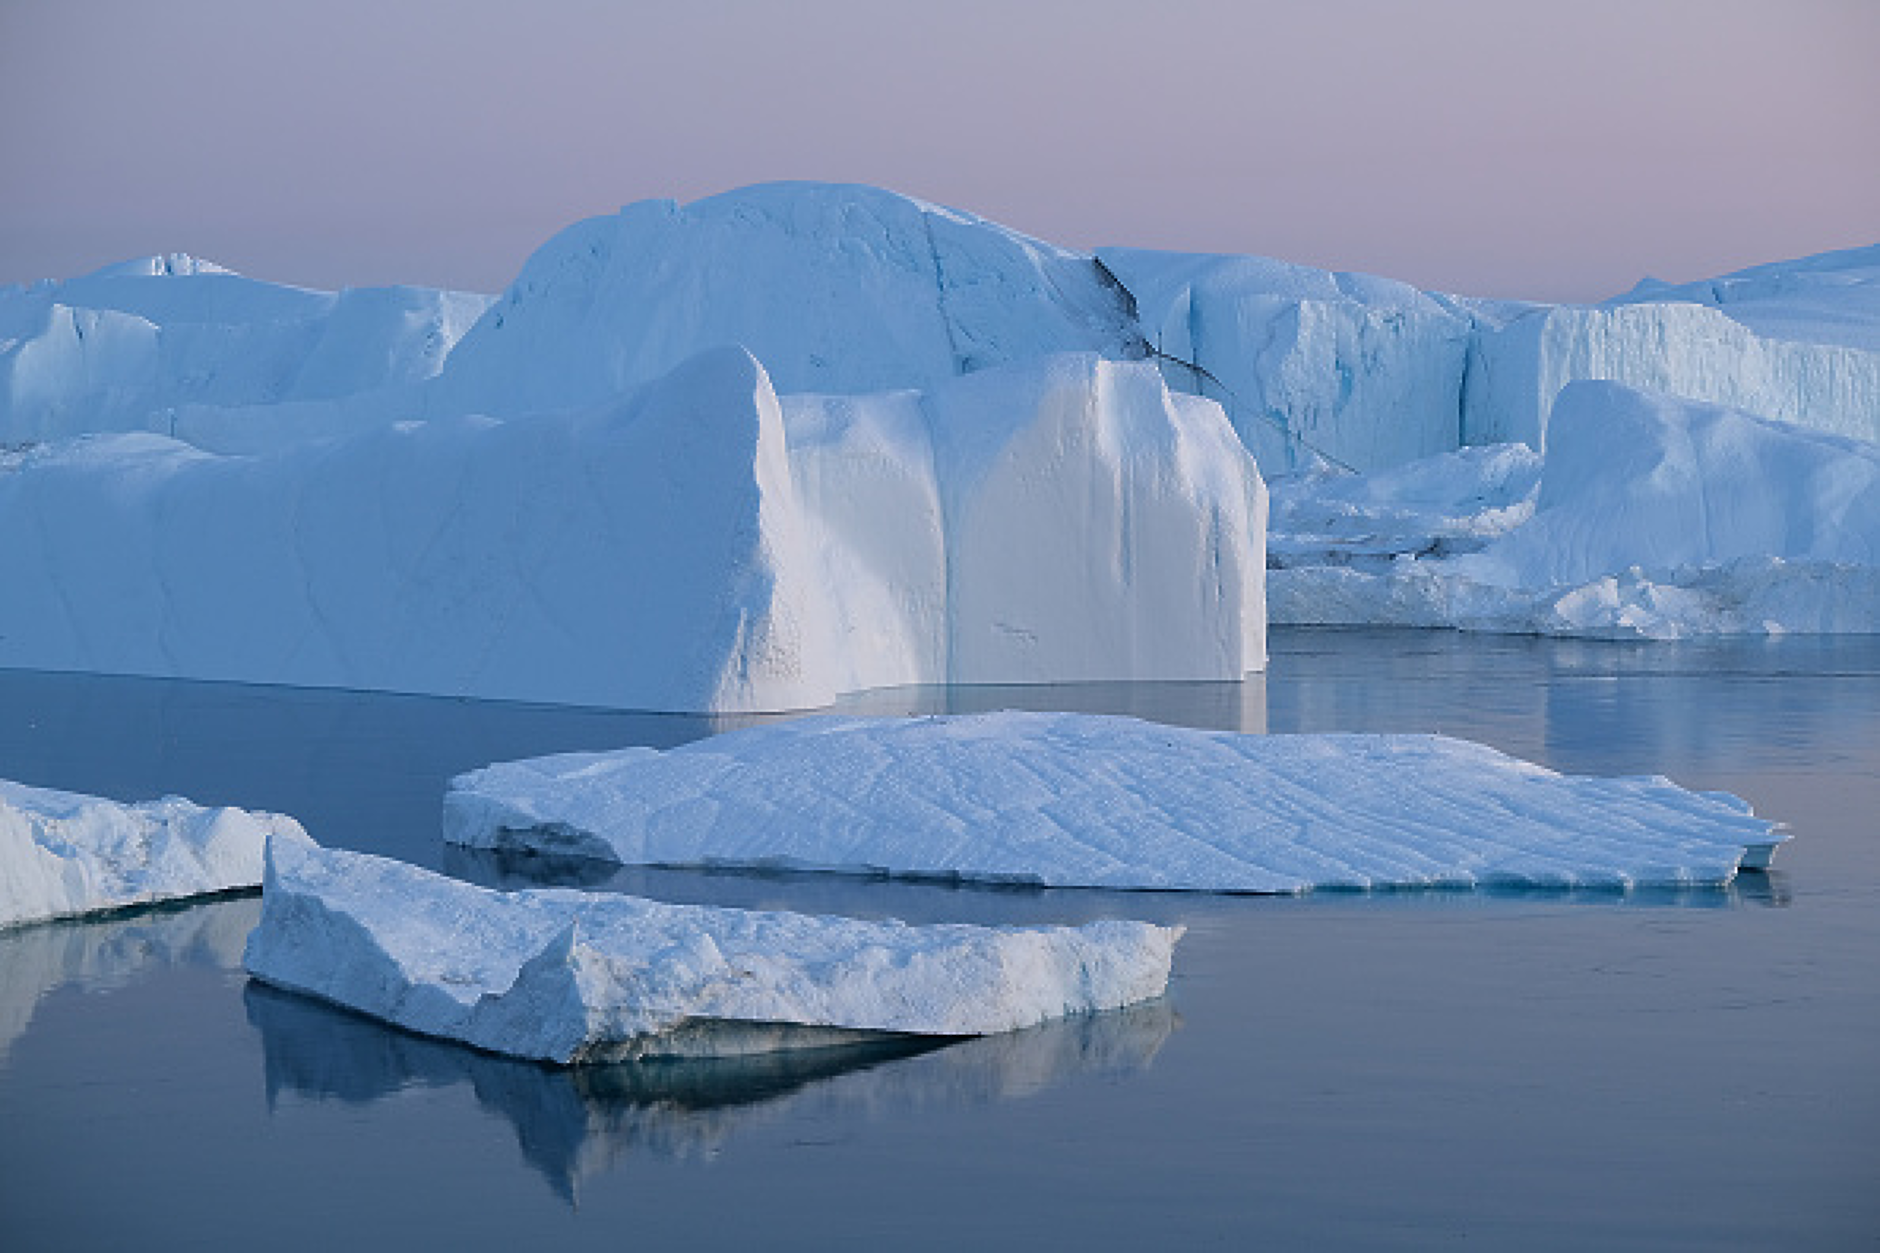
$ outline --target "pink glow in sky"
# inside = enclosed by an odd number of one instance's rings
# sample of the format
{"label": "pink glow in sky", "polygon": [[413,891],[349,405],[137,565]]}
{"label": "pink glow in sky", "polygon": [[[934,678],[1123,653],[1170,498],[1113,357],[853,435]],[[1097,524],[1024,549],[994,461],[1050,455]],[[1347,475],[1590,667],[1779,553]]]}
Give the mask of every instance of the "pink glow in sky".
{"label": "pink glow in sky", "polygon": [[695,0],[658,6],[597,0],[320,0],[0,0],[0,283],[64,276],[153,251],[190,251],[259,277],[323,287],[403,282],[497,291],[559,226],[649,196],[688,200],[755,181],[796,178],[873,183],[957,206],[1071,247],[1106,244],[1262,254],[1476,294],[1589,299],[1619,292],[1647,273],[1679,281],[1880,238],[1880,5],[1866,0],[1314,0],[1306,2]]}

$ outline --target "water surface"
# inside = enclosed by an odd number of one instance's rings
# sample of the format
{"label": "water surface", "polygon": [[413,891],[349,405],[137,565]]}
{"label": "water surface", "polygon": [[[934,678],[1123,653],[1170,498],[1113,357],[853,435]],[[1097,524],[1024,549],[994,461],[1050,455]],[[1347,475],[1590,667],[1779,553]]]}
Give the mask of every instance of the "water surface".
{"label": "water surface", "polygon": [[[259,906],[252,898],[0,934],[0,1243],[9,1249],[398,1246],[691,1248],[1226,1247],[1873,1248],[1880,1225],[1880,638],[1690,645],[1595,644],[1419,632],[1276,631],[1269,673],[1244,684],[1123,684],[898,691],[850,702],[865,713],[1062,707],[1253,731],[1447,731],[1573,772],[1665,774],[1690,787],[1733,790],[1795,831],[1774,872],[1721,892],[1324,894],[1298,899],[1030,891],[586,868],[588,885],[688,900],[936,919],[1039,921],[1127,915],[1187,923],[1168,1000],[1139,1010],[935,1050],[863,1050],[750,1064],[564,1072],[477,1055],[248,983],[239,950]],[[342,693],[0,672],[0,777],[135,800],[165,792],[293,812],[323,842],[398,856],[491,883],[513,879],[516,868],[443,850],[437,802],[450,775],[504,757],[636,743],[670,746],[729,724],[710,720]]]}

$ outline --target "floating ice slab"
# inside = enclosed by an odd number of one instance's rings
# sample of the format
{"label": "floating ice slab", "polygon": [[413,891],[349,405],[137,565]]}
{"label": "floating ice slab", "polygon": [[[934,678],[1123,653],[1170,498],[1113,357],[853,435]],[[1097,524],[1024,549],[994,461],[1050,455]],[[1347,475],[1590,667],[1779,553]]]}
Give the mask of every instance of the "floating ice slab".
{"label": "floating ice slab", "polygon": [[1017,1029],[1066,1015],[1121,1007],[1163,994],[1179,929],[1110,920],[1082,927],[994,928],[965,925],[925,926],[666,904],[621,895],[560,890],[493,892],[394,861],[322,848],[291,833],[270,841],[262,918],[245,957],[250,974],[277,986],[317,996],[427,1035],[453,1039],[493,1052],[560,1063],[749,1053],[854,1041],[857,1032],[968,1036]]}
{"label": "floating ice slab", "polygon": [[261,881],[264,844],[271,833],[302,831],[292,817],[230,808],[206,808],[177,797],[129,805],[78,794],[37,788],[0,780],[0,927],[258,886]]}
{"label": "floating ice slab", "polygon": [[491,766],[454,780],[445,802],[446,840],[471,846],[581,854],[633,864],[801,869],[1075,887],[1289,893],[1324,887],[1523,885],[1560,887],[1723,884],[1785,837],[1733,796],[1689,792],[1664,779],[1567,777],[1477,744],[1438,736],[1248,735],[1179,729],[1121,717],[1011,713],[904,720],[814,718],[738,731],[673,749],[563,755]]}

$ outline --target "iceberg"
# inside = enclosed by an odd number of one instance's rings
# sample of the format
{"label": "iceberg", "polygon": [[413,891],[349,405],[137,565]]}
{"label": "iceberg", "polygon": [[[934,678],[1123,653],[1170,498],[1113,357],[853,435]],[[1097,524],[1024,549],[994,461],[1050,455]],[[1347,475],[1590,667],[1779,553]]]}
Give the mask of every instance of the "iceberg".
{"label": "iceberg", "polygon": [[825,706],[843,692],[881,685],[1112,678],[1237,678],[1264,665],[1264,483],[1213,403],[1168,394],[1153,366],[1072,354],[983,371],[922,394],[778,398],[764,367],[740,348],[706,351],[623,401],[510,421],[472,417],[399,424],[259,455],[217,454],[153,433],[102,435],[0,454],[0,531],[34,540],[0,549],[0,665],[680,711],[739,712]]}
{"label": "iceberg", "polygon": [[1096,256],[1130,294],[1143,336],[1172,386],[1220,401],[1241,438],[1270,476],[1310,468],[1326,459],[1361,471],[1381,468],[1456,449],[1461,434],[1458,418],[1465,366],[1476,320],[1453,302],[1377,276],[1319,270],[1260,257],[1186,254],[1108,247]]}
{"label": "iceberg", "polygon": [[387,859],[320,848],[300,833],[284,833],[269,842],[262,917],[243,959],[250,974],[276,987],[312,995],[417,1032],[512,1056],[564,1064],[670,1057],[731,1055],[848,1044],[870,1035],[974,1036],[1014,1030],[1060,1017],[1127,1006],[1163,995],[1180,929],[1110,920],[1080,927],[992,928],[959,924],[926,926],[667,904],[622,895],[550,889],[497,893]]}
{"label": "iceberg", "polygon": [[[1713,635],[1880,632],[1880,445],[1827,434],[1732,409],[1601,381],[1569,383],[1555,405],[1549,449],[1536,479],[1518,475],[1492,483],[1481,467],[1524,456],[1471,450],[1468,458],[1434,459],[1379,475],[1286,484],[1278,491],[1268,609],[1274,621],[1299,624],[1388,624],[1592,636],[1665,638]],[[1447,510],[1418,503],[1447,496]]]}
{"label": "iceberg", "polygon": [[444,805],[445,839],[465,846],[584,856],[628,864],[817,871],[1060,887],[1283,893],[1335,888],[1522,886],[1611,888],[1729,883],[1741,868],[1765,865],[1782,835],[1733,796],[1691,793],[1662,778],[1567,777],[1480,745],[1433,735],[1250,735],[1180,729],[1121,717],[1009,713],[916,719],[810,718],[729,732],[674,749],[567,754],[493,765],[452,780]]}
{"label": "iceberg", "polygon": [[231,808],[206,808],[178,797],[127,805],[89,796],[0,781],[0,928],[256,887],[261,882],[264,844],[272,833],[300,833],[299,823],[286,816]]}
{"label": "iceberg", "polygon": [[[436,375],[457,343],[491,302],[491,297],[413,287],[369,288],[330,293],[261,282],[182,253],[123,263],[77,279],[0,289],[0,444],[51,440],[92,433],[138,431],[238,441],[244,424],[265,426],[274,440],[293,427],[275,420],[278,411],[300,414],[315,432],[361,420],[345,418],[350,403],[365,395],[396,395]],[[391,420],[373,409],[370,422]]]}
{"label": "iceberg", "polygon": [[1467,445],[1520,441],[1540,450],[1549,449],[1557,397],[1575,380],[1606,380],[1695,400],[1721,404],[1828,433],[1871,441],[1880,440],[1880,351],[1841,344],[1761,337],[1723,309],[1688,303],[1654,301],[1599,307],[1564,306],[1534,311],[1496,329],[1484,329],[1471,343],[1460,436]]}
{"label": "iceberg", "polygon": [[1123,295],[1091,258],[1032,239],[975,216],[871,187],[797,182],[757,185],[680,206],[669,200],[646,201],[570,226],[532,255],[513,284],[457,345],[428,398],[437,411],[512,414],[598,402],[631,391],[702,351],[728,343],[742,344],[765,364],[780,391],[844,394],[927,388],[986,367],[1067,352],[1091,352],[1118,359],[1144,355]]}

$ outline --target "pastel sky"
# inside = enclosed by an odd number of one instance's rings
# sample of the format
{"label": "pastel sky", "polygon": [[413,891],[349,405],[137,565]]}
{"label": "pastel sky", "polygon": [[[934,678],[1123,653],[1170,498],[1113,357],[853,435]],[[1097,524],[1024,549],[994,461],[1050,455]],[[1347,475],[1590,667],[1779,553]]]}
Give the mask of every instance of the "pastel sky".
{"label": "pastel sky", "polygon": [[1872,0],[1035,0],[695,0],[666,4],[571,0],[0,0],[0,283],[68,276],[135,255],[187,250],[259,277],[323,287],[402,282],[498,291],[537,245],[565,223],[650,196],[688,200],[752,182],[788,178],[875,183],[966,209],[1058,243],[1258,253],[1475,294],[1587,300],[1623,291],[1646,273],[1679,281],[1880,238],[1880,5]]}

